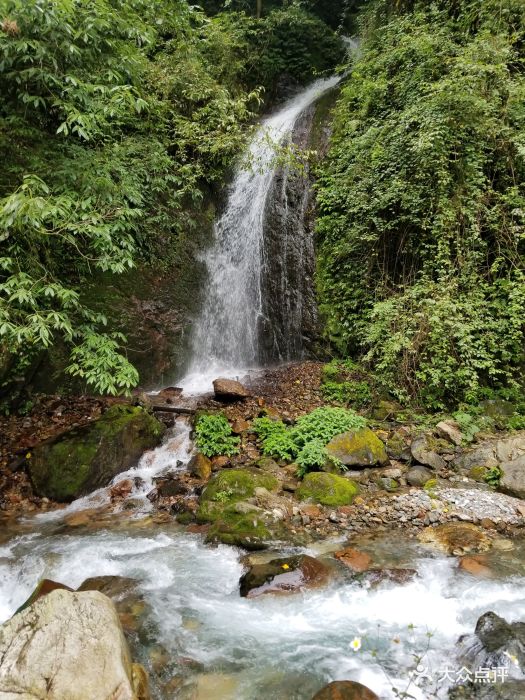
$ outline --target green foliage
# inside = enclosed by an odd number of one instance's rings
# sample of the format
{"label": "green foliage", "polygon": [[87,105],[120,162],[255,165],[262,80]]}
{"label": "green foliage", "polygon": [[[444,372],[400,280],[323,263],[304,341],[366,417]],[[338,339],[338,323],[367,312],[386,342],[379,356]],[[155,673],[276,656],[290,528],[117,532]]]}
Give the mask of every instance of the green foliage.
{"label": "green foliage", "polygon": [[371,390],[367,381],[344,381],[342,382],[324,382],[322,386],[322,391],[323,395],[326,400],[347,405],[350,404],[360,408],[370,403],[372,396]]}
{"label": "green foliage", "polygon": [[220,455],[230,456],[239,452],[240,438],[233,436],[231,427],[225,416],[220,415],[204,415],[199,418],[196,425],[196,443],[197,447],[201,453],[208,457]]}
{"label": "green foliage", "polygon": [[525,430],[525,414],[515,413],[509,419],[507,423],[507,428],[510,430]]}
{"label": "green foliage", "polygon": [[451,414],[465,437],[466,442],[472,442],[476,434],[480,432],[481,428],[479,426],[477,417],[463,411],[457,411]]}
{"label": "green foliage", "polygon": [[363,45],[336,109],[334,135],[328,159],[320,166],[318,199],[321,215],[317,230],[320,251],[318,281],[328,336],[341,352],[361,353],[385,386],[401,399],[416,397],[434,409],[463,401],[474,403],[482,386],[511,387],[520,375],[524,359],[525,286],[523,248],[525,221],[525,54],[522,40],[525,24],[520,0],[460,0],[454,3],[395,3],[377,0],[363,20]]}
{"label": "green foliage", "polygon": [[295,425],[291,427],[287,426],[281,421],[275,421],[265,417],[256,419],[253,423],[253,429],[261,441],[263,453],[267,455],[280,458],[286,461],[295,460],[299,466],[299,475],[303,476],[309,469],[320,468],[330,459],[339,468],[343,467],[327,454],[325,448],[328,443],[334,436],[349,430],[361,428],[366,426],[366,419],[347,409],[328,407],[321,407],[298,419]]}
{"label": "green foliage", "polygon": [[502,476],[502,472],[500,468],[496,466],[491,468],[487,470],[483,478],[486,483],[495,488],[499,486]]}

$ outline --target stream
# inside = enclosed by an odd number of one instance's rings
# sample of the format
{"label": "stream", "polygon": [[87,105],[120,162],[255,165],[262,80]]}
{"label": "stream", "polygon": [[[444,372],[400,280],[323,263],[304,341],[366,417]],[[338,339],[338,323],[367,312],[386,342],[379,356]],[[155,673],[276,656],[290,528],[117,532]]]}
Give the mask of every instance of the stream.
{"label": "stream", "polygon": [[[325,683],[343,678],[360,681],[386,700],[396,697],[394,686],[421,700],[446,697],[447,681],[441,680],[448,667],[457,673],[462,665],[453,654],[459,635],[473,632],[478,616],[490,609],[511,621],[525,620],[524,546],[491,554],[496,577],[490,580],[475,579],[458,570],[456,561],[397,534],[362,540],[358,547],[373,553],[376,566],[416,568],[418,576],[402,586],[387,581],[373,589],[340,574],[327,587],[291,595],[244,599],[239,596],[239,579],[244,570],[243,552],[232,547],[204,545],[202,535],[158,518],[147,498],[157,476],[185,468],[192,453],[189,421],[180,417],[160,448],[144,455],[138,465],[115,479],[137,478],[135,491],[119,506],[111,506],[108,489],[102,489],[61,509],[28,518],[0,536],[0,623],[8,619],[27,598],[41,578],[51,578],[76,589],[86,578],[105,575],[128,577],[137,580],[138,621],[129,634],[133,653],[148,669],[155,699],[234,700],[309,700]],[[211,380],[219,375],[240,376],[259,363],[260,318],[263,313],[262,289],[264,213],[276,167],[271,142],[285,143],[301,113],[338,81],[336,77],[312,85],[263,122],[248,151],[256,167],[240,169],[230,188],[225,210],[216,224],[216,243],[204,254],[210,281],[202,313],[194,325],[191,364],[182,385],[189,395],[210,390]],[[280,555],[301,551],[330,562],[343,541],[327,541],[306,549],[279,548]],[[362,647],[354,652],[351,641],[360,638]],[[415,655],[422,656],[415,678]],[[87,511],[90,517],[74,520]],[[262,553],[253,556],[260,559],[270,555]]]}

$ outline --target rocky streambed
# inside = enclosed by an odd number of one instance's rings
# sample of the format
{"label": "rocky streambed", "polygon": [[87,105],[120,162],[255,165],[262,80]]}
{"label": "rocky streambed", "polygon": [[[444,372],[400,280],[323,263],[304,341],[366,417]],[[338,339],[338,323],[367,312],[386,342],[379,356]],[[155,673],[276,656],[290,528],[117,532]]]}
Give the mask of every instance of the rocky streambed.
{"label": "rocky streambed", "polygon": [[[106,410],[104,427],[90,424],[84,429],[81,478],[74,482],[78,498],[61,505],[48,498],[37,478],[39,514],[20,518],[20,511],[4,511],[0,556],[0,618],[7,621],[0,634],[0,696],[35,698],[52,676],[48,697],[87,697],[72,691],[59,659],[41,651],[57,644],[79,649],[74,676],[94,689],[89,697],[131,697],[257,700],[264,697],[304,700],[332,698],[394,698],[404,691],[417,698],[519,698],[524,688],[522,627],[517,623],[525,619],[524,502],[519,496],[520,461],[525,451],[525,438],[522,433],[484,435],[468,446],[451,423],[423,429],[385,417],[360,433],[372,443],[350,454],[355,435],[338,441],[334,448],[348,464],[347,472],[316,471],[299,480],[294,465],[264,455],[251,424],[262,413],[292,422],[317,404],[315,389],[305,388],[305,382],[283,397],[271,390],[262,395],[252,388],[239,397],[225,392],[184,404],[187,412],[174,420],[174,408],[183,408],[178,391],[140,398],[141,404],[154,404],[168,431],[141,406]],[[196,451],[191,437],[195,411],[215,412],[220,408],[240,442],[239,454],[209,459]],[[25,468],[44,473],[49,455],[66,457],[65,464],[79,464],[73,434],[34,448]],[[111,674],[102,682],[95,672],[105,647],[92,645],[98,623],[113,635]],[[96,433],[119,445],[122,472],[115,477],[98,451],[104,439],[85,439]],[[33,677],[20,661],[12,640],[27,628]],[[489,486],[483,475],[496,467],[513,475],[501,493]],[[135,466],[121,454],[144,439],[160,445],[146,452]],[[55,619],[54,639],[41,637],[40,623]],[[61,585],[45,583],[9,622],[43,578]],[[290,369],[286,381],[296,382]]]}

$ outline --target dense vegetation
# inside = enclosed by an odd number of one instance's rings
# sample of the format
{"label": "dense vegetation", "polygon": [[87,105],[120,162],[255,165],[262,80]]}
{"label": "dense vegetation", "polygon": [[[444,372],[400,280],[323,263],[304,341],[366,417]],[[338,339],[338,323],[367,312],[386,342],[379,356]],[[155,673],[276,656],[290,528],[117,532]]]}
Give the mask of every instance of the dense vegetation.
{"label": "dense vegetation", "polygon": [[332,68],[342,55],[341,43],[331,29],[296,3],[267,12],[261,20],[240,12],[219,14],[212,19],[184,0],[166,0],[154,3],[138,0],[4,0],[0,18],[0,156],[0,382],[5,387],[48,347],[63,341],[70,349],[69,371],[100,392],[117,393],[138,383],[138,373],[125,357],[123,335],[107,332],[105,315],[95,311],[81,294],[83,285],[97,269],[118,274],[151,260],[157,265],[176,257],[180,241],[192,235],[197,210],[208,186],[221,179],[243,145],[248,125],[264,101],[275,95],[275,87],[284,74],[288,82],[303,83]]}
{"label": "dense vegetation", "polygon": [[319,287],[329,337],[341,353],[364,357],[384,386],[402,398],[414,397],[435,408],[460,401],[477,401],[491,391],[516,392],[523,375],[525,336],[524,226],[525,222],[525,7],[522,0],[437,0],[433,2],[399,0],[395,2],[376,1],[362,17],[362,46],[335,113],[335,132],[329,158],[320,168],[318,237],[320,250]]}

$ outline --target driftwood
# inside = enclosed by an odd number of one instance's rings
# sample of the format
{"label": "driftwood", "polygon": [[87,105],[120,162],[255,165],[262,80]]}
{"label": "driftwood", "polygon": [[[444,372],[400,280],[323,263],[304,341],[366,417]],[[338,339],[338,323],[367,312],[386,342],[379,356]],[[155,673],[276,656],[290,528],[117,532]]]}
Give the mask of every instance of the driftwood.
{"label": "driftwood", "polygon": [[154,411],[159,412],[175,413],[180,414],[193,415],[196,413],[196,409],[192,408],[184,407],[178,407],[170,405],[154,405],[150,408]]}

